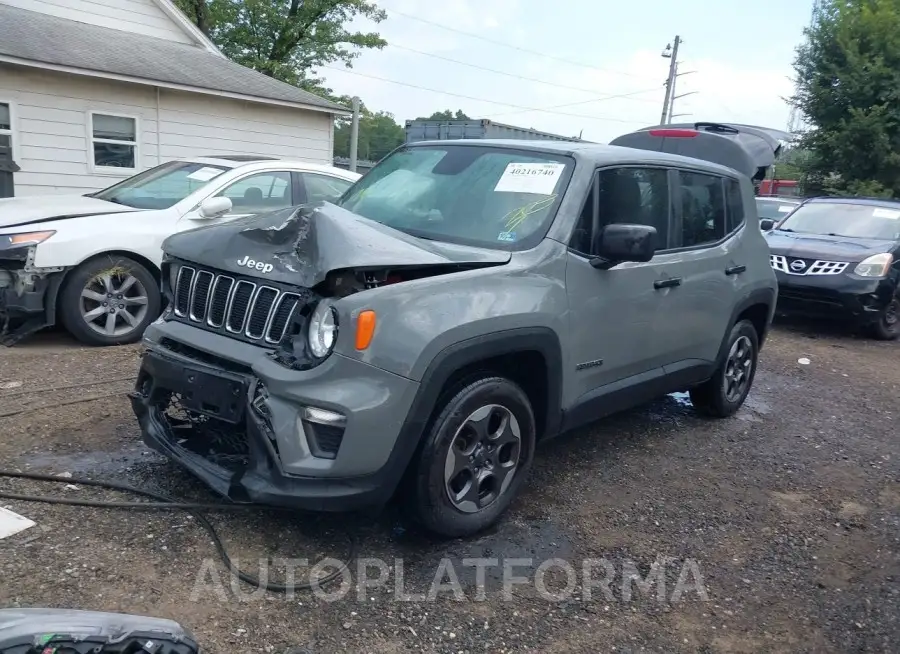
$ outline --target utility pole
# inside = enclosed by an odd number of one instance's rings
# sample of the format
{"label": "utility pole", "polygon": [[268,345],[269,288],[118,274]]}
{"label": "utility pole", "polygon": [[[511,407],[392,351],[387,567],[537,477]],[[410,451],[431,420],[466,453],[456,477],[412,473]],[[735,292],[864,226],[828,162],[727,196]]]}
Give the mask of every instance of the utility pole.
{"label": "utility pole", "polygon": [[670,109],[669,109],[676,76],[678,50],[682,41],[679,35],[676,35],[673,44],[668,44],[661,55],[664,58],[670,58],[670,62],[668,76],[665,85],[665,93],[664,102],[661,115],[660,124],[666,124],[668,120]]}
{"label": "utility pole", "polygon": [[672,78],[672,86],[670,94],[667,120],[665,120],[665,124],[669,124],[672,122],[675,102],[676,100],[698,92],[696,91],[692,91],[679,95],[675,95],[675,91],[677,79],[680,76],[694,73],[697,71],[689,71],[682,73],[678,73],[678,62],[675,63],[675,74]]}
{"label": "utility pole", "polygon": [[355,96],[352,99],[352,116],[350,142],[350,154],[349,170],[355,172],[357,168],[358,137],[360,106],[360,98]]}

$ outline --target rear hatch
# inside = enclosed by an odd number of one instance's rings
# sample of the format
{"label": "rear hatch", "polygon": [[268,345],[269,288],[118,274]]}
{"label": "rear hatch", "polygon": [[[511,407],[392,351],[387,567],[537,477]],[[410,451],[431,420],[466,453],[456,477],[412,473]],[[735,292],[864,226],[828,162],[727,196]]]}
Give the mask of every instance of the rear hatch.
{"label": "rear hatch", "polygon": [[648,127],[619,137],[610,142],[611,145],[670,153],[720,164],[736,170],[756,181],[763,179],[782,151],[782,142],[790,139],[792,135],[781,130],[731,123],[727,124],[704,122],[696,122]]}

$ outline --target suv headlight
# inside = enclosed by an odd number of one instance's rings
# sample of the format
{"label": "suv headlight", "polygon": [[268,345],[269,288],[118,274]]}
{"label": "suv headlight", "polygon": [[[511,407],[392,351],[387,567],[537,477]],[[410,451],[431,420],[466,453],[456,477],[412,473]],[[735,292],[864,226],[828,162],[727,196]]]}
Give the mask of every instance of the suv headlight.
{"label": "suv headlight", "polygon": [[881,253],[870,256],[855,266],[854,274],[865,277],[881,277],[886,276],[893,262],[893,256],[888,253]]}
{"label": "suv headlight", "polygon": [[41,243],[48,239],[57,232],[51,230],[49,231],[38,231],[0,235],[0,249],[8,249],[36,245]]}
{"label": "suv headlight", "polygon": [[318,303],[309,320],[308,342],[311,353],[317,358],[324,358],[330,354],[336,343],[338,328],[337,312],[328,300],[323,300]]}

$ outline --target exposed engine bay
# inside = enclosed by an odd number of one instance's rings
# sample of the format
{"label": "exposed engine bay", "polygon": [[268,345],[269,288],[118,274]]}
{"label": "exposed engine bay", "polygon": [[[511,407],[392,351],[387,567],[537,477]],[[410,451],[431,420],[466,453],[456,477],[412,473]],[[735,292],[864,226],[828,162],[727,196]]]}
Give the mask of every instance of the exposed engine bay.
{"label": "exposed engine bay", "polygon": [[39,268],[34,266],[35,246],[30,246],[4,251],[0,263],[0,343],[10,346],[32,333],[55,323],[55,297],[62,279],[63,268]]}

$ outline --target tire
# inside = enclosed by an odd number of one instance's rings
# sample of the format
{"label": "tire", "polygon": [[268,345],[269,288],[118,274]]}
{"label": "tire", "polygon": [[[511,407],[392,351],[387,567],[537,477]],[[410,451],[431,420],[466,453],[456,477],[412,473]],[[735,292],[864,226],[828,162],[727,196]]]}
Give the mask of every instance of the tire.
{"label": "tire", "polygon": [[70,273],[60,294],[59,311],[61,321],[67,330],[80,341],[89,345],[100,346],[121,345],[138,341],[149,324],[158,317],[161,307],[159,284],[154,276],[145,266],[130,258],[117,255],[102,255],[83,263]]}
{"label": "tire", "polygon": [[896,340],[900,334],[900,297],[895,297],[879,318],[877,322],[872,325],[872,329],[873,335],[876,339],[886,341]]}
{"label": "tire", "polygon": [[[431,426],[410,471],[408,491],[404,500],[405,508],[412,519],[436,534],[453,538],[471,535],[483,530],[497,522],[518,493],[532,465],[536,435],[534,414],[528,397],[518,385],[503,377],[482,377],[447,395],[447,399]],[[468,460],[468,469],[449,470],[448,460],[452,447],[453,459],[463,464]],[[488,435],[492,430],[498,438],[492,439]],[[517,442],[514,434],[516,425],[519,432]],[[476,480],[485,494],[481,497]],[[459,499],[451,499],[451,492]]]}
{"label": "tire", "polygon": [[[749,320],[742,320],[735,324],[728,336],[725,352],[725,356],[710,379],[702,384],[690,390],[691,401],[697,411],[710,417],[723,418],[732,416],[742,405],[752,385],[758,363],[759,346],[756,329]],[[746,348],[746,355],[737,363],[747,362],[741,367],[746,368],[741,375],[733,395],[726,390],[726,375],[733,380],[735,356],[740,357],[741,348]]]}

